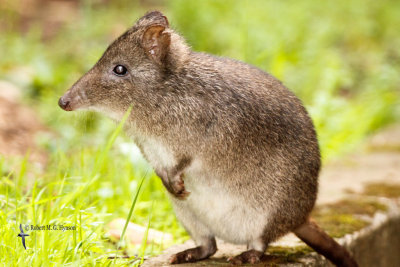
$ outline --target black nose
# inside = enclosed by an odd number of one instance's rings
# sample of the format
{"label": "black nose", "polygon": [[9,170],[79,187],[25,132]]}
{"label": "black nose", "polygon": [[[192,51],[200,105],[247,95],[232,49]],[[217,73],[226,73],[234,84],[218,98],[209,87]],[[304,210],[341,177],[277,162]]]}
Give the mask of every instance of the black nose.
{"label": "black nose", "polygon": [[58,104],[62,109],[67,110],[71,110],[70,107],[70,101],[68,100],[64,100],[63,97],[61,97],[58,102]]}

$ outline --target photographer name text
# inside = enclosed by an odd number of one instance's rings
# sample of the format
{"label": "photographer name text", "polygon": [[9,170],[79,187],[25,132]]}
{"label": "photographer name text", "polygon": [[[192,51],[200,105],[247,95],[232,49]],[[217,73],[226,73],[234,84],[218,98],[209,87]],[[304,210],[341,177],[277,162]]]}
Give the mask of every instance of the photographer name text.
{"label": "photographer name text", "polygon": [[64,225],[49,224],[47,225],[25,225],[25,230],[30,231],[53,231],[51,230],[58,231],[74,231],[76,230],[76,226]]}

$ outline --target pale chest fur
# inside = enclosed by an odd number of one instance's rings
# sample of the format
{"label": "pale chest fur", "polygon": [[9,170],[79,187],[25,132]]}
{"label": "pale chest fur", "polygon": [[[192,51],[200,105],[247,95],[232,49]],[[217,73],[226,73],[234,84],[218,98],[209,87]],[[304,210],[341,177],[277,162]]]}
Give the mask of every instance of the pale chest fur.
{"label": "pale chest fur", "polygon": [[177,164],[177,160],[174,154],[171,149],[166,146],[160,141],[155,138],[148,138],[144,140],[142,139],[137,142],[141,149],[144,156],[155,169],[170,168]]}

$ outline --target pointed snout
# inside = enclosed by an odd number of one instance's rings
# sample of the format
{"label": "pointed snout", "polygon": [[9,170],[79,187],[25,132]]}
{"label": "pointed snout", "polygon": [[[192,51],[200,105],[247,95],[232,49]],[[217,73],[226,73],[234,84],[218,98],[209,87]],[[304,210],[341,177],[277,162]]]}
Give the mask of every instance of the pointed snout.
{"label": "pointed snout", "polygon": [[90,81],[96,80],[96,77],[91,77],[89,72],[72,85],[70,89],[65,92],[63,96],[59,98],[58,104],[63,110],[68,111],[82,110],[86,110],[91,107],[90,98],[89,100],[87,91],[90,86]]}
{"label": "pointed snout", "polygon": [[58,104],[63,110],[67,111],[71,111],[84,108],[88,106],[88,102],[86,96],[86,94],[82,92],[78,86],[74,85],[59,99]]}
{"label": "pointed snout", "polygon": [[63,109],[67,111],[72,111],[71,104],[70,106],[71,100],[69,98],[64,95],[65,96],[60,97],[59,102],[58,100],[58,105]]}

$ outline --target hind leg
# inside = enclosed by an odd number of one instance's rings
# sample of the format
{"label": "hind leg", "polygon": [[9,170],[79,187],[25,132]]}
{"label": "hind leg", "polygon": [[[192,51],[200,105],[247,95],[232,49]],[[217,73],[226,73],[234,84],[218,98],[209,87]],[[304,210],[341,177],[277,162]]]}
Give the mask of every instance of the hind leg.
{"label": "hind leg", "polygon": [[234,257],[229,258],[228,261],[233,264],[238,265],[247,263],[254,264],[260,262],[263,255],[267,247],[267,242],[262,239],[264,238],[258,238],[258,239],[251,241],[248,245],[248,250]]}
{"label": "hind leg", "polygon": [[280,223],[282,221],[275,220],[280,218],[276,215],[273,220],[269,220],[265,226],[262,233],[259,237],[254,237],[248,244],[247,248],[248,250],[232,258],[228,259],[232,264],[243,264],[248,263],[252,264],[260,262],[267,248],[269,243],[277,239],[283,235],[288,232],[287,225]]}
{"label": "hind leg", "polygon": [[190,262],[194,262],[200,260],[205,259],[213,255],[217,250],[216,241],[214,236],[207,226],[202,223],[185,205],[184,201],[172,200],[176,215],[178,219],[189,233],[196,244],[196,247],[189,249],[183,251],[173,255],[170,259],[170,263],[175,264]]}

